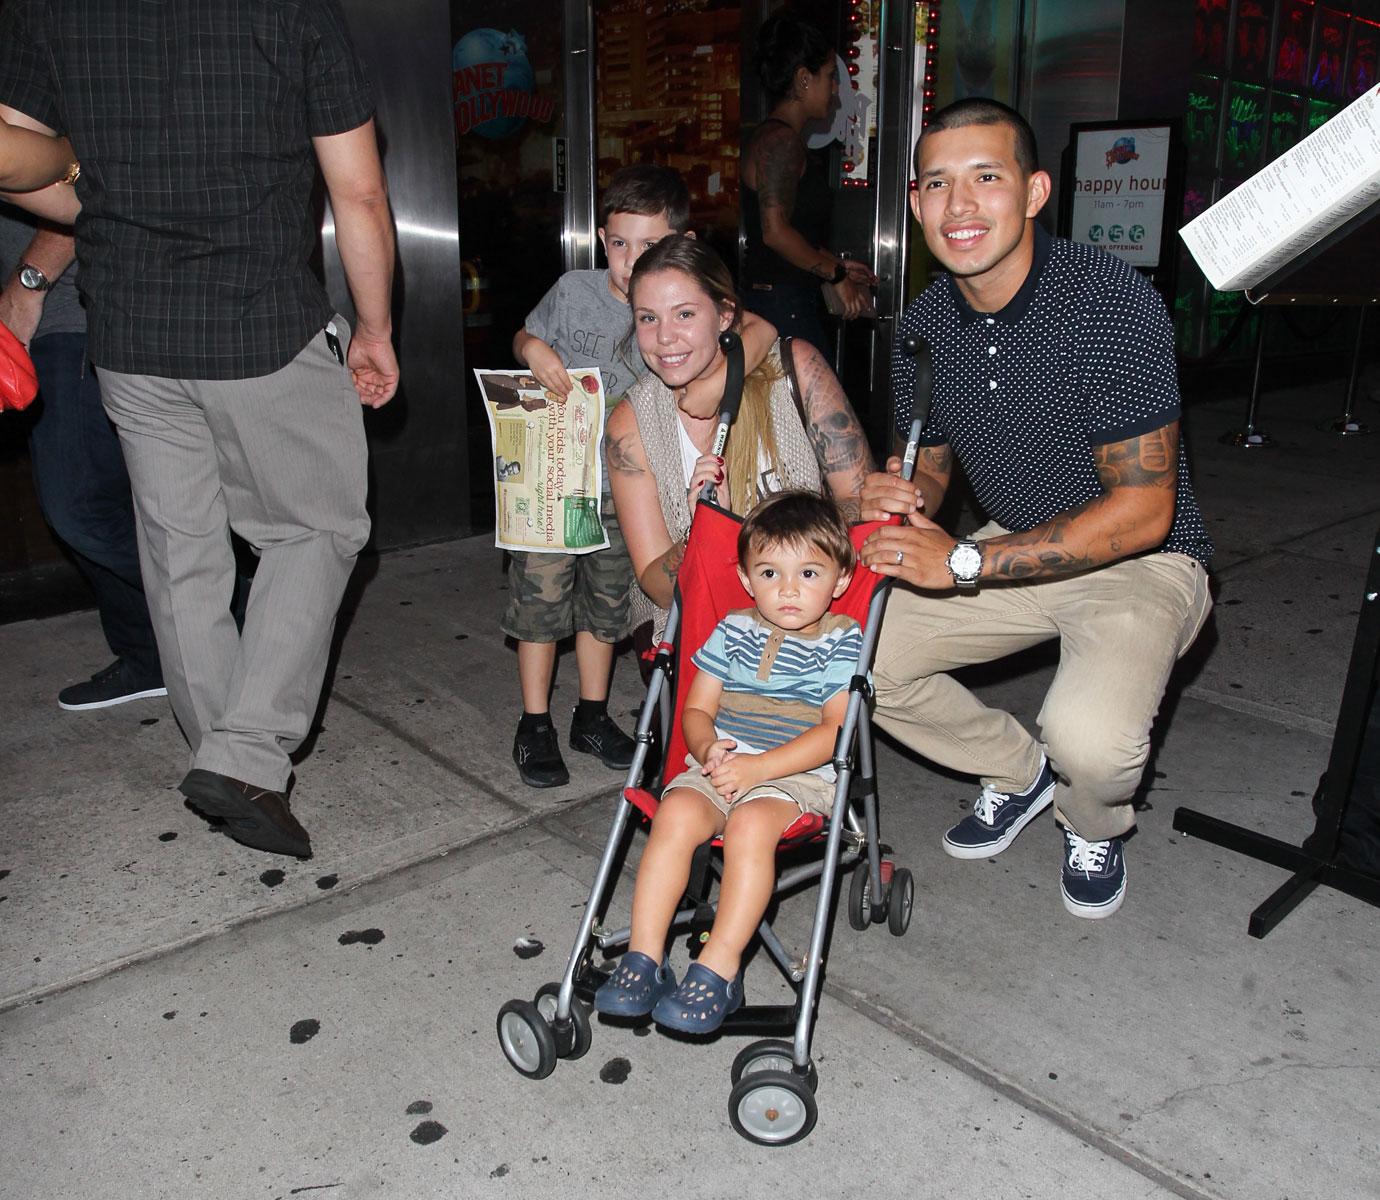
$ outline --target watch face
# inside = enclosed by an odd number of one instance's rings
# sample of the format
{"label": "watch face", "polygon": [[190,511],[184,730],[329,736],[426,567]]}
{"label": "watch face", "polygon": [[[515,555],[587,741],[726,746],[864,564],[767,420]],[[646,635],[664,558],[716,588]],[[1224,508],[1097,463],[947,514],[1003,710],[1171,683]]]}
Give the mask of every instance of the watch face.
{"label": "watch face", "polygon": [[968,543],[958,543],[949,556],[949,566],[953,574],[959,579],[968,580],[976,579],[980,572],[982,563],[981,551],[975,545]]}
{"label": "watch face", "polygon": [[25,264],[19,272],[19,279],[22,286],[30,290],[45,290],[48,286],[48,279],[36,268]]}

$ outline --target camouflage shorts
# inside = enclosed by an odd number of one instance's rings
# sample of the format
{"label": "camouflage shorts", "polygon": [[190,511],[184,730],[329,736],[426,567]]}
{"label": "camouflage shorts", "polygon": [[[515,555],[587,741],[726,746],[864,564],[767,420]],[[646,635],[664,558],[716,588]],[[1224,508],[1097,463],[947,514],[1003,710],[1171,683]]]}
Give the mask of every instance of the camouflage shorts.
{"label": "camouflage shorts", "polygon": [[633,580],[633,569],[618,521],[607,511],[603,521],[611,545],[605,549],[581,555],[512,552],[509,573],[510,600],[500,626],[505,634],[522,641],[544,643],[555,642],[576,632],[589,632],[602,642],[615,643],[627,633],[628,597]]}

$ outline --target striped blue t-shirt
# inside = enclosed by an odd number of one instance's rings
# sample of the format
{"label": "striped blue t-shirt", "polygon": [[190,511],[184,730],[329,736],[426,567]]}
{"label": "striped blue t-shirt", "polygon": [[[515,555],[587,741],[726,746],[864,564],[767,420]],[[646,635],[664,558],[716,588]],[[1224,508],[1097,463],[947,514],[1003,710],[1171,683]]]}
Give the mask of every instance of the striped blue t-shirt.
{"label": "striped blue t-shirt", "polygon": [[[723,692],[715,724],[717,736],[736,741],[738,753],[761,753],[782,746],[820,723],[821,709],[828,700],[847,687],[857,669],[863,634],[856,619],[827,612],[813,638],[787,632],[765,622],[754,609],[733,611],[721,620],[703,647],[693,655],[694,666],[723,682]],[[835,776],[831,763],[826,763],[812,772],[832,782]]]}

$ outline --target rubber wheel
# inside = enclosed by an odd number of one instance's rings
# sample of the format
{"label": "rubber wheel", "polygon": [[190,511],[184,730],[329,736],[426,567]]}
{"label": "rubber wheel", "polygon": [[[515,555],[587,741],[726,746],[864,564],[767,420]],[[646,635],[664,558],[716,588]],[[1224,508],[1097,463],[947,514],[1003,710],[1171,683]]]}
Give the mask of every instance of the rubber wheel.
{"label": "rubber wheel", "polygon": [[590,1049],[592,1042],[591,1022],[588,1011],[578,997],[572,997],[570,1029],[564,1040],[556,1022],[560,982],[550,982],[542,986],[536,994],[534,1002],[540,1014],[552,1030],[558,1057],[574,1060],[583,1057]]}
{"label": "rubber wheel", "polygon": [[746,1073],[732,1089],[729,1100],[729,1118],[734,1130],[748,1140],[763,1146],[783,1146],[797,1142],[809,1135],[817,1120],[818,1111],[814,1095],[804,1080],[788,1072],[763,1070]]}
{"label": "rubber wheel", "polygon": [[738,1084],[743,1076],[756,1072],[774,1071],[792,1074],[804,1079],[811,1092],[817,1091],[818,1077],[814,1062],[810,1062],[805,1076],[796,1075],[794,1068],[794,1048],[791,1042],[780,1040],[761,1040],[750,1044],[737,1054],[733,1062],[730,1073],[732,1085]]}
{"label": "rubber wheel", "polygon": [[511,1000],[500,1009],[497,1020],[497,1032],[503,1053],[515,1070],[528,1078],[543,1079],[552,1073],[558,1058],[553,1031],[534,1003],[522,1000]]}
{"label": "rubber wheel", "polygon": [[909,869],[897,867],[894,871],[891,886],[888,916],[888,928],[892,934],[899,937],[905,934],[910,922],[914,901],[914,885],[912,873]]}
{"label": "rubber wheel", "polygon": [[866,930],[872,922],[872,912],[870,880],[870,870],[867,862],[864,858],[854,869],[849,891],[848,904],[848,919],[852,928],[859,931]]}

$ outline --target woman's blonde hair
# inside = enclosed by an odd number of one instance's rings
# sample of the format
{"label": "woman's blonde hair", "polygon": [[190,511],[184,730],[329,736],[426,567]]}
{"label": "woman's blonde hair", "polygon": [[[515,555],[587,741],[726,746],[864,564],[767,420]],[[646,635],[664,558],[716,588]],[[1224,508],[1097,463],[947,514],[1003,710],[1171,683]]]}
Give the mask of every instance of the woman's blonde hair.
{"label": "woman's blonde hair", "polygon": [[[745,380],[741,406],[726,445],[725,480],[728,506],[743,514],[752,509],[762,492],[759,486],[762,462],[780,477],[780,462],[773,428],[770,399],[772,387],[783,375],[775,359],[767,358]],[[656,272],[673,269],[684,274],[711,299],[720,312],[732,312],[732,330],[741,328],[742,306],[727,266],[711,247],[695,238],[675,235],[662,238],[639,257],[629,278],[629,302],[635,307],[635,294],[639,281]]]}

